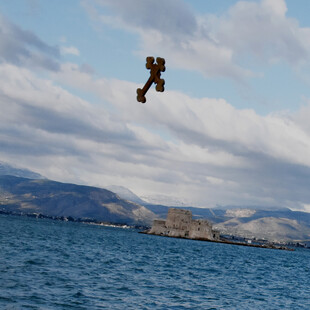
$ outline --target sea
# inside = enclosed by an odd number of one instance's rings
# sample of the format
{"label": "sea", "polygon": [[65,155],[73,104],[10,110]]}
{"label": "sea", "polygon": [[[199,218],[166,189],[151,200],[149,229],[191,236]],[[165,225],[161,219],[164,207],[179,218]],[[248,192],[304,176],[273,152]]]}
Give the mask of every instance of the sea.
{"label": "sea", "polygon": [[66,222],[9,215],[0,215],[0,309],[166,309],[310,309],[310,249],[297,249],[293,252],[280,250],[256,248],[139,234],[138,230],[110,227],[72,222]]}

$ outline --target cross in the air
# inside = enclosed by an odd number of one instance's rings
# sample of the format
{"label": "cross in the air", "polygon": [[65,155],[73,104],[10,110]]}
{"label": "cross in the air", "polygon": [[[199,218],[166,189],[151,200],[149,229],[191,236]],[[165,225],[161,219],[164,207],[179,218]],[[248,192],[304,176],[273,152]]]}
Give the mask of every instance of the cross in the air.
{"label": "cross in the air", "polygon": [[163,92],[164,90],[164,86],[165,82],[164,79],[160,79],[161,73],[165,71],[165,59],[163,58],[157,57],[156,60],[157,63],[154,63],[154,57],[147,57],[146,60],[146,68],[151,70],[150,71],[150,76],[148,80],[142,89],[140,88],[137,89],[137,101],[140,102],[145,103],[146,101],[145,95],[151,86],[153,82],[156,84],[156,91]]}

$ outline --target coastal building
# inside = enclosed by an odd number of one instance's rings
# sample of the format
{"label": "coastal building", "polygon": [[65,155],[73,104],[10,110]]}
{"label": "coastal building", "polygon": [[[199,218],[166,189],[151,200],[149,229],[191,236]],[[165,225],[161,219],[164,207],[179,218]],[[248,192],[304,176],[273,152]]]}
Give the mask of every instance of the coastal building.
{"label": "coastal building", "polygon": [[201,239],[218,241],[220,240],[220,236],[219,232],[212,229],[212,224],[207,220],[202,220],[200,219],[196,220],[192,219],[192,211],[180,209],[172,208],[168,210],[168,215],[166,220],[154,220],[152,227],[148,233],[150,234],[174,237],[193,239]]}

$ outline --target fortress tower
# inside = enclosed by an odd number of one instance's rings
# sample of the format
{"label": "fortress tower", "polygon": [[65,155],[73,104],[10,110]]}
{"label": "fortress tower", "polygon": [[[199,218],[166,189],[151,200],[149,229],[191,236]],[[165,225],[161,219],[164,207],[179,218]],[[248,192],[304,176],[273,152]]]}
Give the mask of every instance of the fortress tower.
{"label": "fortress tower", "polygon": [[168,210],[168,215],[166,220],[154,220],[153,225],[149,233],[151,234],[182,238],[195,239],[220,240],[219,232],[212,229],[212,224],[207,220],[193,220],[191,211],[180,209],[172,208]]}

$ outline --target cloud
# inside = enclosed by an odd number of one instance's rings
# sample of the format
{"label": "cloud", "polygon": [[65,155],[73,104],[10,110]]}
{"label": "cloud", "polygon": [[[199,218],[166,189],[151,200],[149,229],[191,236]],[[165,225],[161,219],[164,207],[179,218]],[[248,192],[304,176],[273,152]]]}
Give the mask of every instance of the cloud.
{"label": "cloud", "polygon": [[[302,127],[297,117],[300,113],[296,114],[296,121],[291,115],[273,114],[261,117],[252,110],[238,110],[222,99],[212,99],[208,98],[196,99],[175,91],[166,91],[165,96],[151,91],[148,94],[150,102],[156,102],[156,104],[148,104],[148,108],[142,108],[132,109],[136,104],[135,91],[138,85],[124,81],[101,79],[96,79],[90,74],[80,71],[78,66],[73,64],[65,64],[55,78],[61,82],[95,94],[105,101],[112,103],[117,109],[117,117],[123,122],[130,124],[139,124],[144,127],[148,125],[154,130],[165,130],[173,140],[177,139],[187,145],[198,145],[203,148],[207,146],[215,150],[225,147],[230,149],[231,153],[247,155],[254,152],[292,163],[310,166],[309,155],[310,146],[309,141],[309,131]],[[306,114],[302,111],[301,115]]]}
{"label": "cloud", "polygon": [[[59,50],[46,44],[33,34],[22,30],[1,17],[0,56],[0,158],[6,162],[26,167],[52,179],[99,186],[115,184],[128,187],[139,195],[161,195],[178,198],[202,207],[213,207],[217,205],[240,205],[283,206],[298,209],[306,208],[310,203],[308,184],[310,173],[310,129],[309,125],[310,103],[305,100],[305,105],[297,113],[276,113],[262,116],[249,109],[239,110],[222,98],[193,98],[178,91],[166,90],[163,96],[152,89],[148,92],[148,102],[144,105],[136,102],[136,88],[142,86],[132,82],[98,77],[88,64],[59,63]],[[127,2],[96,1],[100,6],[100,20],[112,24],[117,20],[120,26],[140,34],[142,51],[165,52],[175,66],[201,72],[207,76],[222,76],[241,79],[252,74],[238,64],[238,55],[246,54],[268,62],[285,61],[295,66],[307,61],[307,41],[301,41],[308,29],[300,28],[295,21],[285,16],[286,8],[284,1],[239,2],[223,16],[195,16],[181,1],[159,2],[136,1],[135,11]],[[33,66],[49,70],[44,78],[34,70]],[[265,30],[259,23],[259,19],[270,28],[270,34],[262,35]],[[242,29],[248,17],[253,21],[247,29]],[[100,104],[92,104],[83,98],[95,98]],[[153,10],[146,12],[146,2]],[[64,52],[78,53],[73,48]],[[231,26],[231,38],[226,34]],[[178,36],[180,27],[184,35]],[[184,23],[179,27],[180,16]],[[294,50],[297,58],[291,57]],[[77,89],[79,96],[72,93]],[[161,16],[158,20],[152,14]],[[240,41],[236,38],[240,31]]]}
{"label": "cloud", "polygon": [[211,31],[221,44],[232,50],[236,58],[240,55],[244,58],[244,54],[253,56],[261,61],[275,62],[284,61],[292,65],[296,65],[309,60],[310,42],[309,36],[310,32],[310,28],[301,28],[295,19],[286,17],[287,8],[284,0],[263,0],[259,2],[250,2],[240,1],[234,6],[223,16],[214,20]]}
{"label": "cloud", "polygon": [[66,54],[78,56],[80,55],[80,51],[75,47],[73,46],[69,46],[71,47],[62,47],[61,50],[62,54],[66,55]]}
{"label": "cloud", "polygon": [[164,56],[171,66],[189,70],[195,70],[207,77],[223,77],[244,82],[247,77],[260,76],[260,73],[254,72],[243,66],[244,58],[271,64],[278,62],[285,62],[295,67],[309,61],[310,49],[310,28],[301,28],[295,19],[286,17],[287,8],[284,0],[262,0],[258,2],[246,1],[239,1],[221,16],[211,15],[197,15],[182,1],[145,1],[137,0],[124,3],[123,1],[98,0],[96,8],[89,2],[84,2],[92,17],[112,27],[117,27],[137,34],[140,38],[140,46],[138,51],[142,56],[154,54]]}
{"label": "cloud", "polygon": [[[69,136],[73,135],[78,138],[83,139],[90,137],[94,141],[109,143],[110,139],[114,136],[125,141],[130,140],[130,133],[122,124],[113,122],[104,112],[99,119],[94,110],[90,104],[61,88],[54,85],[51,81],[38,78],[26,69],[19,68],[15,66],[6,64],[1,66],[0,74],[1,86],[1,104],[3,105],[2,126],[3,130],[8,131],[8,128],[13,128],[13,135],[17,136],[21,135],[23,140],[25,132],[23,126],[33,130],[51,135]],[[16,125],[21,126],[18,135]]]}
{"label": "cloud", "polygon": [[189,6],[180,0],[173,0],[167,1],[161,0],[157,1],[147,0],[137,0],[129,2],[125,2],[120,0],[100,0],[96,2],[117,12],[115,18],[119,18],[120,22],[130,25],[138,29],[153,30],[155,29],[162,33],[167,33],[171,37],[175,36],[178,37],[182,36],[193,35],[197,28],[196,20]]}
{"label": "cloud", "polygon": [[[140,161],[141,155],[144,159],[155,150],[159,153],[159,146],[148,143],[134,128],[127,125],[100,107],[94,107],[87,102],[71,94],[60,87],[55,85],[49,80],[40,79],[26,69],[3,63],[0,67],[0,107],[3,112],[0,116],[0,154],[9,161],[14,160],[36,169],[40,166],[46,176],[74,182],[75,177],[79,181],[84,169],[90,165],[89,171],[99,175],[115,176],[119,175],[118,170],[132,172],[138,166],[143,165],[146,169],[137,169],[141,172],[136,174],[137,176],[144,175],[150,170],[157,170]],[[53,165],[60,168],[56,170],[60,175],[54,175]],[[106,83],[109,89],[109,80],[99,85]],[[81,71],[80,76],[87,75]],[[68,169],[75,171],[68,173]],[[154,153],[153,159],[157,158]],[[162,140],[162,145],[166,144]]]}
{"label": "cloud", "polygon": [[[23,165],[53,179],[102,186],[114,184],[126,186],[143,195],[162,195],[177,197],[184,201],[190,201],[195,205],[213,207],[218,204],[282,206],[300,208],[310,203],[307,180],[310,176],[309,132],[297,123],[292,116],[276,115],[260,116],[250,110],[238,110],[222,99],[195,99],[178,92],[166,91],[164,96],[151,90],[148,95],[148,103],[143,105],[136,102],[135,95],[136,84],[125,81],[97,78],[74,64],[63,64],[60,69],[51,76],[55,82],[37,77],[27,69],[3,63],[0,67],[0,107],[3,112],[0,116],[0,155],[2,160]],[[94,94],[104,103],[100,106],[93,105],[70,93],[54,83]]]}
{"label": "cloud", "polygon": [[17,65],[35,68],[43,68],[49,70],[55,71],[59,69],[58,56],[59,58],[59,52],[58,48],[50,46],[41,40],[33,33],[29,31],[26,31],[15,25],[1,15],[0,16],[0,59],[2,62],[6,62]]}

